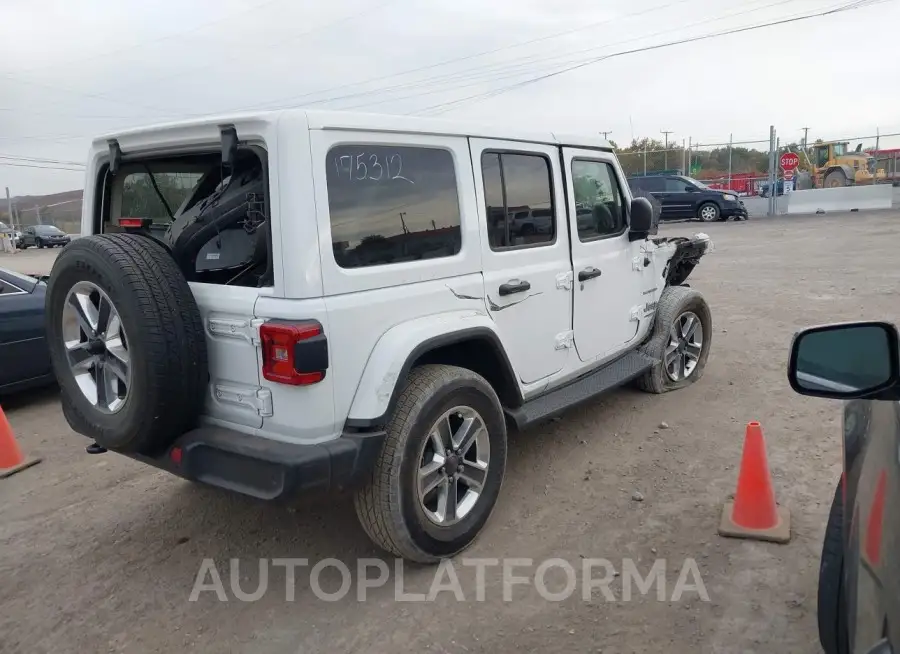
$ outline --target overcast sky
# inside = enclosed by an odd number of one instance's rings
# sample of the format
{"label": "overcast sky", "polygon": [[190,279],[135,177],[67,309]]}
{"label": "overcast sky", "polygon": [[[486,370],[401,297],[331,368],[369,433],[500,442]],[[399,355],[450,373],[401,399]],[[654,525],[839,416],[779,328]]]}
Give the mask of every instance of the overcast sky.
{"label": "overcast sky", "polygon": [[[0,155],[83,161],[91,137],[121,128],[237,109],[302,105],[396,113],[441,113],[443,117],[594,133],[605,129],[621,144],[645,135],[661,138],[660,129],[672,130],[671,139],[691,138],[702,143],[768,138],[768,125],[775,124],[783,141],[798,141],[806,125],[813,140],[900,132],[900,85],[896,84],[897,26],[900,22],[900,0],[885,0],[855,11],[608,59],[501,93],[489,93],[604,55],[847,5],[851,0],[381,0],[118,0],[0,0]],[[0,165],[0,187],[8,185],[14,195],[60,191],[83,187],[83,173]],[[900,139],[882,139],[882,147],[900,147]]]}

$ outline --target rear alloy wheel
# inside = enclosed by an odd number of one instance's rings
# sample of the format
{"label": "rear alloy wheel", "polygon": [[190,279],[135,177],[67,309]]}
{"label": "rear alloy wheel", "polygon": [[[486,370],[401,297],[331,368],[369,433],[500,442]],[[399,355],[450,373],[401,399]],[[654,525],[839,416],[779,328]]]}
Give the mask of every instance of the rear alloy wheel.
{"label": "rear alloy wheel", "polygon": [[699,220],[706,222],[713,222],[719,220],[720,212],[718,206],[714,203],[709,202],[700,206],[697,213]]}
{"label": "rear alloy wheel", "polygon": [[504,415],[497,395],[485,379],[470,370],[448,365],[425,365],[412,370],[396,403],[396,408],[388,425],[385,442],[367,482],[356,494],[355,507],[361,525],[375,544],[392,554],[421,563],[432,563],[457,554],[473,542],[489,518],[499,496],[506,465],[506,427]]}

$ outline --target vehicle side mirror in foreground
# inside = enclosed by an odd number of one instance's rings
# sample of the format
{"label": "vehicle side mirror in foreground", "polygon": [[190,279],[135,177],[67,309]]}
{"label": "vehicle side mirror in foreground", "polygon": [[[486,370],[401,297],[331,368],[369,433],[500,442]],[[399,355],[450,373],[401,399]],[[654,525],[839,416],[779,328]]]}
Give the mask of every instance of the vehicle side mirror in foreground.
{"label": "vehicle side mirror in foreground", "polygon": [[643,197],[633,198],[631,203],[629,232],[632,237],[631,240],[636,240],[636,238],[645,238],[649,233],[653,225],[653,207],[649,200]]}
{"label": "vehicle side mirror in foreground", "polygon": [[795,335],[792,343],[788,369],[789,383],[796,392],[808,396],[843,399],[854,399],[858,398],[892,400],[900,398],[900,358],[898,354],[898,330],[893,324],[881,322],[860,322],[828,325],[810,328]]}

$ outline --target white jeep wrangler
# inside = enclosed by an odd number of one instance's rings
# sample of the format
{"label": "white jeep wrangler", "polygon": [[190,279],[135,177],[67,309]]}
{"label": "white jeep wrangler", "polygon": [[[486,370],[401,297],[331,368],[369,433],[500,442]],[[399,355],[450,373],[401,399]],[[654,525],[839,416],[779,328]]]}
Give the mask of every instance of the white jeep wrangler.
{"label": "white jeep wrangler", "polygon": [[485,524],[498,498],[505,471],[508,423],[520,429],[629,381],[654,394],[682,387],[702,376],[712,335],[710,310],[700,293],[681,284],[709,247],[709,238],[654,238],[657,217],[647,199],[633,199],[609,143],[593,138],[486,128],[408,118],[294,110],[188,122],[127,132],[95,141],[89,155],[81,237],[66,247],[54,264],[47,294],[47,333],[66,418],[74,430],[96,441],[88,451],[114,450],[192,480],[275,501],[317,491],[353,489],[358,517],[373,542],[393,554],[424,563],[453,555],[469,545]]}

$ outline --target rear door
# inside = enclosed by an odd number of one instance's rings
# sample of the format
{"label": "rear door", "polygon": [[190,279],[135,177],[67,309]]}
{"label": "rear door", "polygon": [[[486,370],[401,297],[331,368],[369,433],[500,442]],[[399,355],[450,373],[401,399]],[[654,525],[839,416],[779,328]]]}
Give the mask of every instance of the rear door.
{"label": "rear door", "polygon": [[485,299],[514,367],[522,382],[526,384],[537,382],[561,370],[566,361],[571,340],[572,288],[564,186],[560,172],[558,148],[547,145],[470,138],[470,150],[475,173],[481,240]]}

